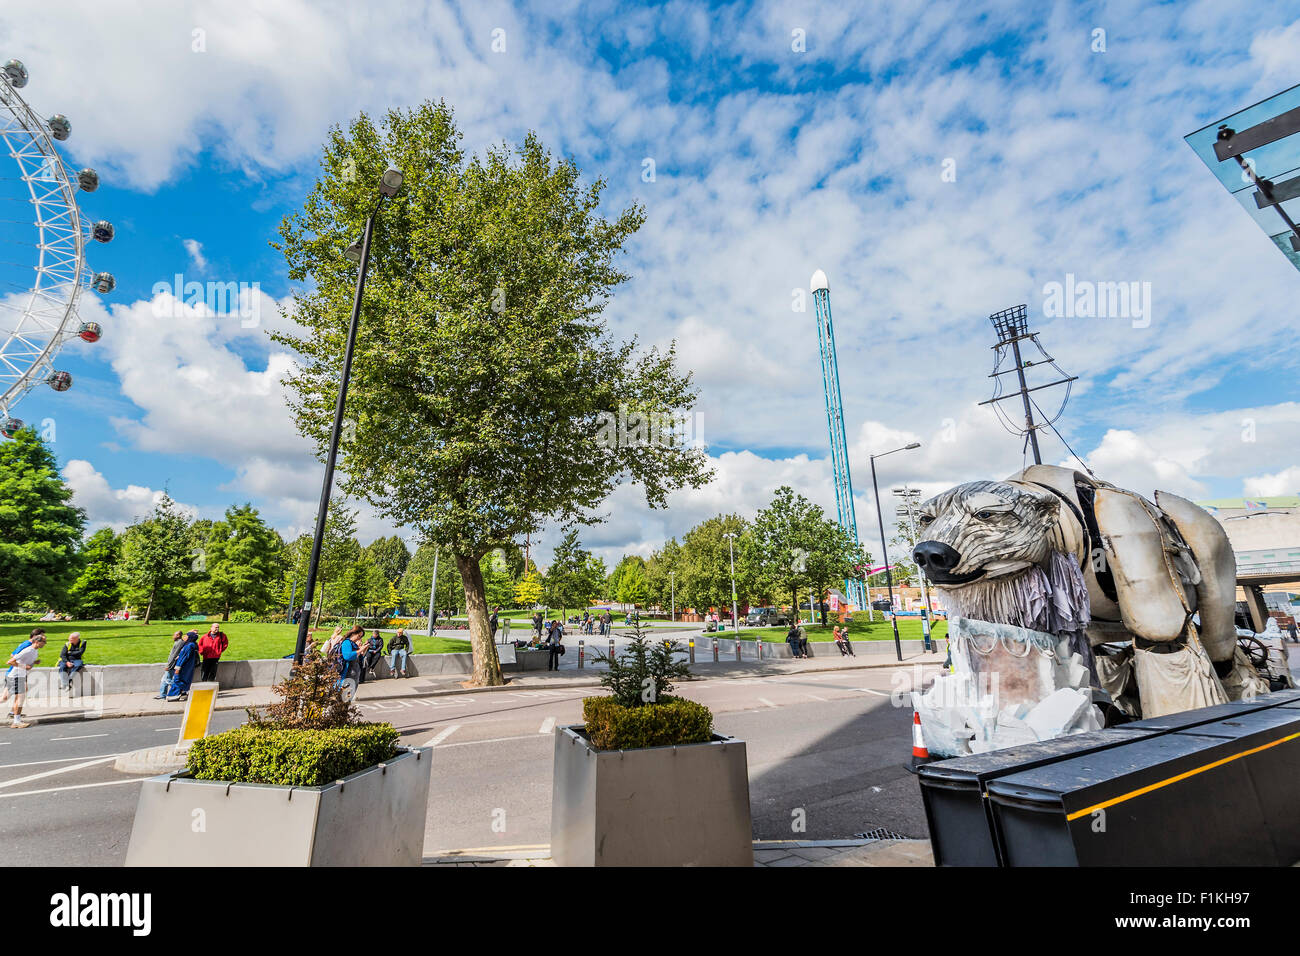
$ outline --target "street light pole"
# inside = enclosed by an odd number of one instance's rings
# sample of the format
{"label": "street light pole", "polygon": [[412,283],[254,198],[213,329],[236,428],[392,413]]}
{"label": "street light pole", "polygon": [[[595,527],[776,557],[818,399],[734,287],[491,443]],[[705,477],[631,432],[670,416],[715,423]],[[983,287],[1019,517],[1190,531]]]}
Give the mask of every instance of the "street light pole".
{"label": "street light pole", "polygon": [[735,533],[727,533],[723,535],[728,539],[729,545],[731,579],[732,601],[732,628],[738,632],[737,599],[735,582],[734,559],[734,543]]}
{"label": "street light pole", "polygon": [[[917,572],[922,581],[924,615],[923,616],[923,634],[926,651],[937,652],[937,642],[932,642],[931,633],[933,612],[930,602],[930,595],[928,587],[928,581],[922,569],[918,565]],[[918,534],[915,521],[914,504],[919,495],[919,490],[905,486],[902,490],[895,489],[895,493],[903,498],[907,513],[912,536],[911,543],[914,549],[918,541]]]}
{"label": "street light pole", "polygon": [[294,663],[301,663],[304,656],[311,615],[314,590],[317,577],[338,449],[343,423],[343,416],[368,264],[370,246],[375,219],[385,196],[394,196],[402,181],[402,172],[391,164],[381,179],[379,200],[367,218],[359,252],[359,268],[335,412],[312,549],[305,586],[305,599],[300,620],[294,656]]}
{"label": "street light pole", "polygon": [[670,571],[670,621],[675,622],[675,572]]}
{"label": "street light pole", "polygon": [[920,447],[920,443],[913,443],[878,455],[869,455],[871,464],[873,487],[873,491],[876,501],[879,528],[882,541],[882,555],[885,567],[889,601],[889,612],[892,625],[897,660],[902,662],[901,644],[893,602],[892,577],[887,550],[887,544],[883,524],[883,515],[878,488],[875,464],[875,459],[898,451],[914,449]]}

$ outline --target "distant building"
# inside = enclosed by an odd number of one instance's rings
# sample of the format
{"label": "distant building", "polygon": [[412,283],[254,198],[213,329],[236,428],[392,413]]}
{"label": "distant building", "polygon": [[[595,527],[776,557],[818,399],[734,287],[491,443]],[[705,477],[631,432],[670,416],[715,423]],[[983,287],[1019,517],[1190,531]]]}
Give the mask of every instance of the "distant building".
{"label": "distant building", "polygon": [[1197,503],[1216,517],[1227,533],[1237,560],[1237,580],[1242,587],[1238,597],[1247,598],[1246,588],[1256,592],[1264,606],[1270,610],[1290,609],[1293,591],[1300,591],[1300,495],[1208,500]]}

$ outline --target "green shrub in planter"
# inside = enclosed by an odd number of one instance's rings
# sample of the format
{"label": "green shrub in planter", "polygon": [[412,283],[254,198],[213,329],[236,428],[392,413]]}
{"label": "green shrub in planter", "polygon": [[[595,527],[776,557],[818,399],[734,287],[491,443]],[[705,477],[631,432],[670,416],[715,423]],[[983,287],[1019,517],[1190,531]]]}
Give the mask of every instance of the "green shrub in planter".
{"label": "green shrub in planter", "polygon": [[610,697],[590,697],[583,700],[583,711],[587,735],[593,747],[599,750],[626,750],[707,742],[712,739],[713,714],[705,705],[682,698],[661,698],[658,703],[629,708]]}
{"label": "green shrub in planter", "polygon": [[322,786],[395,757],[399,732],[389,723],[356,725],[324,730],[306,730],[247,725],[195,741],[188,754],[187,769],[197,779],[294,786]]}

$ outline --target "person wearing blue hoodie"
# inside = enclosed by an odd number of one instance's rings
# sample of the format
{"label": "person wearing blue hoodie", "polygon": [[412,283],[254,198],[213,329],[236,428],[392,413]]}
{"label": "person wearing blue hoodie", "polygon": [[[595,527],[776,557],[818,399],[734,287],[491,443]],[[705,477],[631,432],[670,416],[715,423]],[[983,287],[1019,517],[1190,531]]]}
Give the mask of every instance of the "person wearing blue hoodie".
{"label": "person wearing blue hoodie", "polygon": [[195,668],[198,662],[197,641],[198,636],[197,631],[191,630],[185,636],[185,640],[178,652],[173,667],[173,676],[167,698],[168,703],[185,700],[192,681]]}

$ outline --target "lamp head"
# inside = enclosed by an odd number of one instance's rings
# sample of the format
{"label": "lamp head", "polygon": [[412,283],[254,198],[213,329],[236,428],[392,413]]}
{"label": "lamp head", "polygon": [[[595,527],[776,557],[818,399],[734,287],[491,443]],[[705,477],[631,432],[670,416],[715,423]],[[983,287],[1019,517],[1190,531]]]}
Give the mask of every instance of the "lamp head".
{"label": "lamp head", "polygon": [[395,165],[391,163],[381,177],[381,182],[379,188],[381,193],[388,197],[394,196],[400,188],[403,182],[404,175],[400,169]]}

